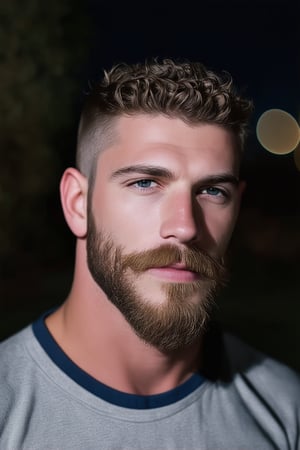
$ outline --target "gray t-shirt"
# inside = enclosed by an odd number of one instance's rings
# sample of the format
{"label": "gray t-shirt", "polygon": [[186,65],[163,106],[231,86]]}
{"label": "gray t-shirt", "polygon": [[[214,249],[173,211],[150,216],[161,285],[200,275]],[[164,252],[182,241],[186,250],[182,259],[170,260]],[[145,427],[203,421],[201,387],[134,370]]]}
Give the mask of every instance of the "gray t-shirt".
{"label": "gray t-shirt", "polygon": [[80,450],[98,449],[189,450],[198,449],[209,450],[300,449],[300,377],[285,366],[255,351],[231,335],[214,332],[208,333],[205,342],[205,354],[206,368],[202,374],[195,374],[185,383],[170,391],[158,395],[144,396],[123,393],[104,385],[90,376],[73,363],[57,345],[45,326],[44,318],[40,318],[36,323],[0,344],[0,450]]}

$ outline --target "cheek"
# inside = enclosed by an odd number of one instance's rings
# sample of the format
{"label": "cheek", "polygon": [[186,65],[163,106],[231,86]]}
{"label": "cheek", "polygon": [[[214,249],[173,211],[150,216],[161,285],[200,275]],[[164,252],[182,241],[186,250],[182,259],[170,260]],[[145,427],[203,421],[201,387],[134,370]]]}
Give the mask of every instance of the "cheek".
{"label": "cheek", "polygon": [[158,207],[149,201],[134,196],[130,196],[119,191],[117,193],[111,192],[104,194],[103,189],[101,198],[94,197],[93,207],[95,219],[98,226],[111,236],[116,244],[120,245],[130,251],[145,249],[152,245],[155,238],[156,231],[159,227],[158,220],[159,220]]}

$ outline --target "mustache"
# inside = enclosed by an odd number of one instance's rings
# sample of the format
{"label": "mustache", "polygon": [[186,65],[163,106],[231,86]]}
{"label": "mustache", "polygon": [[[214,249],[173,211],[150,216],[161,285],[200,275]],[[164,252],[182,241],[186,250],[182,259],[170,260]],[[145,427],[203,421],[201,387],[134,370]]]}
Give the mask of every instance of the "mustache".
{"label": "mustache", "polygon": [[183,263],[186,269],[200,274],[202,277],[214,280],[218,279],[219,280],[227,281],[227,271],[223,262],[212,257],[202,250],[195,246],[191,246],[181,249],[172,245],[164,245],[159,247],[141,252],[132,253],[123,256],[122,266],[123,270],[129,268],[135,272],[140,273],[152,268],[158,268],[170,266],[179,263]]}

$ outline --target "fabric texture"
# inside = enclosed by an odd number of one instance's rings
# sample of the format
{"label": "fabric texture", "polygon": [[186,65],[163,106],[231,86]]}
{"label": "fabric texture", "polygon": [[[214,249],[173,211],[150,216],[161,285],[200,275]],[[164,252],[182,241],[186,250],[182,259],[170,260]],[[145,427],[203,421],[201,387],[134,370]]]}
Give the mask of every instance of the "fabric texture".
{"label": "fabric texture", "polygon": [[110,449],[185,450],[200,449],[207,450],[300,449],[300,377],[294,371],[256,351],[229,334],[223,334],[212,327],[205,340],[205,369],[202,374],[196,374],[182,385],[166,393],[149,396],[142,396],[123,393],[104,385],[91,377],[73,363],[56,344],[46,327],[42,316],[37,322],[0,344],[0,450],[7,450],[78,450]]}

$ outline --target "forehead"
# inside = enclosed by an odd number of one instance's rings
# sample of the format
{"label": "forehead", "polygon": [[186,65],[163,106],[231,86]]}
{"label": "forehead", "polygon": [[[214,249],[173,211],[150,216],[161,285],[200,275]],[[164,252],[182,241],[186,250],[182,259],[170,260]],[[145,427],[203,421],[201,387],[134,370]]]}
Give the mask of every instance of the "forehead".
{"label": "forehead", "polygon": [[159,164],[173,169],[186,170],[205,168],[209,170],[232,171],[237,173],[239,164],[239,156],[235,142],[235,138],[232,132],[218,125],[201,123],[195,125],[188,124],[178,118],[172,118],[161,115],[142,115],[122,116],[114,123],[114,142],[101,152],[99,158],[99,166],[111,170],[130,164],[148,163],[152,165]]}

